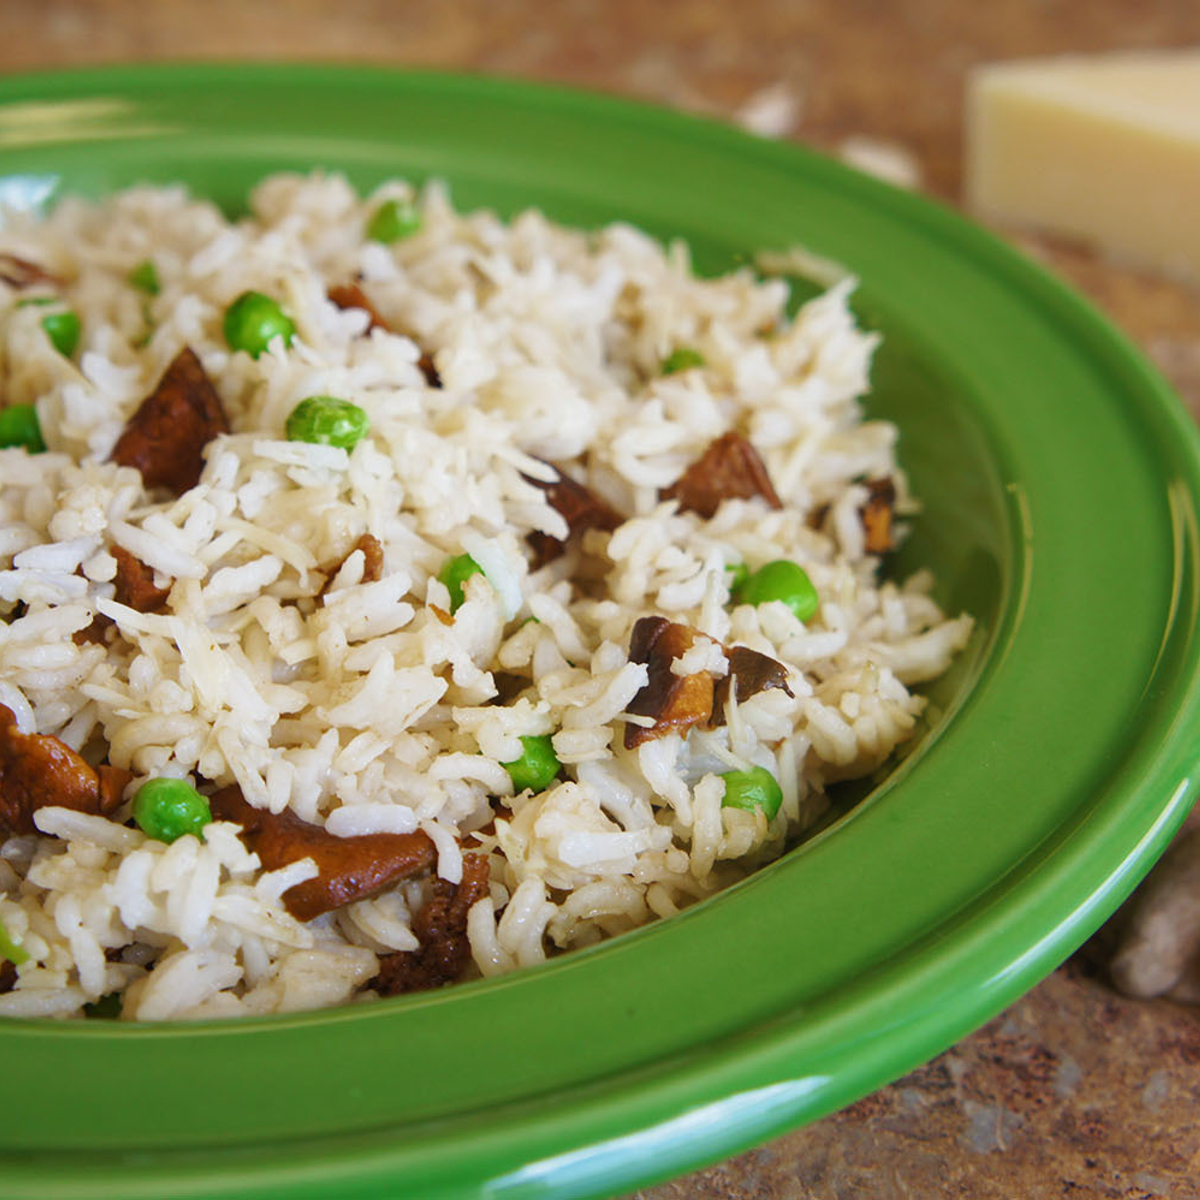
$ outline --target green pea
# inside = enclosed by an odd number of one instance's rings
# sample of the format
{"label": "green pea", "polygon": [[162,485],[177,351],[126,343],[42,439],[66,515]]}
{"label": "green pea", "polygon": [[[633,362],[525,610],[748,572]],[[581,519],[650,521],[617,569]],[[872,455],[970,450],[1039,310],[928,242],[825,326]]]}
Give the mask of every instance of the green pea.
{"label": "green pea", "polygon": [[407,200],[390,199],[381,204],[368,222],[366,233],[368,239],[384,243],[391,243],[413,235],[421,229],[422,219],[420,212]]}
{"label": "green pea", "polygon": [[463,585],[467,579],[474,575],[483,573],[482,569],[469,554],[461,554],[447,560],[436,577],[447,587],[450,595],[451,613],[455,613],[464,601]]}
{"label": "green pea", "polygon": [[17,942],[10,936],[2,923],[0,923],[0,957],[6,959],[14,965],[19,966],[30,959],[29,953]]}
{"label": "green pea", "polygon": [[158,295],[161,289],[160,281],[155,264],[152,259],[146,259],[135,267],[128,276],[129,282],[136,288],[152,296]]}
{"label": "green pea", "polygon": [[732,771],[721,775],[725,785],[723,806],[752,811],[756,808],[761,809],[769,822],[775,818],[782,802],[782,791],[776,779],[764,767],[755,767],[748,771]]}
{"label": "green pea", "polygon": [[156,326],[149,301],[144,301],[142,307],[142,314],[144,326],[144,330],[132,344],[135,349],[144,348],[152,339]]}
{"label": "green pea", "polygon": [[776,600],[783,601],[793,612],[799,621],[806,621],[814,615],[819,605],[818,594],[807,573],[797,564],[789,560],[776,560],[768,563],[754,572],[737,587],[734,598],[739,603],[757,605]]}
{"label": "green pea", "polygon": [[43,452],[47,449],[40,430],[40,425],[35,406],[31,404],[16,404],[0,410],[0,447],[24,447],[30,455]]}
{"label": "green pea", "polygon": [[745,583],[750,576],[750,570],[745,563],[726,564],[725,570],[730,577],[728,582],[731,595],[735,594]]}
{"label": "green pea", "polygon": [[50,306],[59,306],[56,310],[43,317],[40,323],[52,344],[59,353],[68,358],[74,354],[79,342],[81,331],[80,317],[58,297],[52,296],[26,297],[18,302],[17,308],[33,306],[43,307]]}
{"label": "green pea", "polygon": [[555,779],[562,767],[554,751],[551,735],[537,736],[522,736],[520,740],[523,748],[521,757],[512,762],[502,764],[511,777],[515,791],[520,792],[529,789],[541,792]]}
{"label": "green pea", "polygon": [[61,311],[52,312],[43,317],[40,323],[55,349],[63,356],[69,358],[73,355],[79,343],[81,331],[81,322],[77,314],[68,308]]}
{"label": "green pea", "polygon": [[295,325],[275,300],[258,291],[246,291],[236,298],[226,310],[223,323],[224,338],[232,350],[243,350],[256,359],[266,350],[275,337],[281,337],[285,346],[290,345],[295,335]]}
{"label": "green pea", "polygon": [[169,843],[186,834],[198,834],[212,819],[209,801],[183,780],[164,778],[154,778],[141,785],[135,794],[133,802],[133,818],[141,830],[155,840]]}
{"label": "green pea", "polygon": [[350,451],[369,430],[369,417],[362,408],[346,400],[326,395],[317,395],[303,400],[293,409],[286,422],[286,435],[289,440],[336,446]]}
{"label": "green pea", "polygon": [[122,994],[118,992],[111,992],[101,997],[97,1000],[83,1005],[83,1011],[88,1018],[114,1020],[120,1017],[123,1006]]}
{"label": "green pea", "polygon": [[662,361],[661,370],[662,375],[668,375],[693,368],[703,367],[706,363],[704,358],[695,348],[683,347],[678,347],[669,356]]}

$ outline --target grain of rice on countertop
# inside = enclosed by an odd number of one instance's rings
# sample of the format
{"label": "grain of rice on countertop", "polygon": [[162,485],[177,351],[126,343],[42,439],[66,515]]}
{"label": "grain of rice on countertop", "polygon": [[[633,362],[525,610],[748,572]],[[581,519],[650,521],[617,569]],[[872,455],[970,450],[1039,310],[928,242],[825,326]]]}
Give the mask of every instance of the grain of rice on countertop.
{"label": "grain of rice on countertop", "polygon": [[[66,198],[44,219],[8,212],[0,228],[0,270],[0,397],[9,447],[0,450],[0,947],[0,1015],[64,1017],[117,1010],[123,1019],[202,1018],[306,1009],[510,971],[672,914],[774,859],[823,813],[829,783],[873,773],[912,732],[925,701],[912,688],[944,671],[971,631],[971,618],[941,613],[927,571],[899,584],[879,579],[882,556],[916,508],[895,458],[896,428],[861,414],[876,337],[855,327],[846,280],[787,316],[788,285],[744,271],[698,279],[681,244],[665,247],[626,223],[582,233],[527,211],[506,224],[488,212],[456,213],[442,187],[389,182],[364,200],[337,174],[266,178],[237,222],[179,188],[134,188],[98,203]],[[190,832],[159,836],[133,809],[144,783],[165,778],[190,784],[209,800]],[[227,341],[229,306],[250,291],[272,303],[260,349]],[[367,235],[386,202],[415,206],[419,227],[388,244]],[[357,425],[341,446],[296,433],[349,413]],[[53,337],[48,317],[70,311],[79,318],[78,347]],[[333,397],[354,407],[316,407],[288,420],[308,397]],[[19,440],[31,421],[47,449]]]}

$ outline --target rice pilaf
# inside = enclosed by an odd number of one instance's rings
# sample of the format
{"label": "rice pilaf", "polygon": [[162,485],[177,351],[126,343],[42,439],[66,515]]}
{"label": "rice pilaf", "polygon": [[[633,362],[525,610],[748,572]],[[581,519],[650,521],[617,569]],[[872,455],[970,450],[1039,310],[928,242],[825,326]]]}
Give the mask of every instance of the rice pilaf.
{"label": "rice pilaf", "polygon": [[[0,228],[0,405],[34,415],[43,445],[0,448],[0,949],[0,1015],[65,1017],[118,1009],[123,1019],[201,1018],[302,1010],[507,972],[670,915],[775,859],[826,811],[829,784],[874,773],[912,733],[925,702],[912,688],[941,674],[970,635],[971,618],[943,615],[926,571],[900,584],[880,579],[880,565],[915,506],[895,457],[896,428],[861,415],[876,338],[856,328],[844,280],[787,317],[788,284],[743,270],[709,280],[693,274],[687,252],[619,223],[594,233],[565,229],[530,210],[506,224],[488,212],[455,213],[442,187],[389,182],[364,201],[339,175],[268,177],[236,223],[177,188],[135,188],[98,203],[66,198],[43,220],[11,213]],[[142,815],[145,784],[165,778],[204,798],[204,820],[166,835]],[[78,318],[78,347],[64,343],[46,319],[65,310]],[[249,294],[271,302],[236,321],[235,303]]]}

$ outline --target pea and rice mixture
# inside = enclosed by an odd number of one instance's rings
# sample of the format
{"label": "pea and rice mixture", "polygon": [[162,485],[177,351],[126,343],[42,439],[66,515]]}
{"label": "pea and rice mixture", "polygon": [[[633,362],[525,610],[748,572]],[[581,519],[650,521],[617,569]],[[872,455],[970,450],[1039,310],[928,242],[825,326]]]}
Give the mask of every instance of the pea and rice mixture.
{"label": "pea and rice mixture", "polygon": [[674,913],[775,858],[822,814],[829,783],[874,772],[911,733],[924,701],[910,689],[944,671],[971,631],[969,617],[946,618],[931,598],[928,572],[899,585],[877,579],[892,515],[913,511],[890,425],[860,414],[875,339],[854,327],[845,281],[786,317],[787,284],[742,270],[714,280],[694,277],[683,245],[662,246],[626,224],[578,233],[528,211],[507,225],[486,212],[456,214],[442,189],[389,182],[364,201],[337,175],[267,178],[237,223],[177,188],[135,188],[99,204],[66,199],[44,220],[9,214],[0,229],[0,683],[0,1015],[156,1019],[256,1014],[332,1005],[516,969]]}

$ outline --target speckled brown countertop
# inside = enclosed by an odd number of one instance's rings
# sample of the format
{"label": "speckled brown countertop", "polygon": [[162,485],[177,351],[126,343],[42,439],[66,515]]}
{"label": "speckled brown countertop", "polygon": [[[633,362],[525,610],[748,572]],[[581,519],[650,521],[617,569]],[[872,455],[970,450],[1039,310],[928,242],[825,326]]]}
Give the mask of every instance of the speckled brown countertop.
{"label": "speckled brown countertop", "polygon": [[[853,134],[894,142],[916,157],[925,189],[955,204],[960,196],[962,85],[969,65],[983,60],[1067,51],[1200,44],[1200,5],[1194,0],[750,0],[421,0],[290,0],[0,0],[0,71],[154,59],[239,58],[340,59],[470,69],[559,81],[653,100],[728,118],[756,104],[788,135],[834,152]],[[1085,951],[991,1023],[931,1063],[835,1116],[706,1170],[637,1194],[644,1200],[716,1198],[1085,1197],[1200,1197],[1200,1012],[1163,1001],[1134,1002],[1112,992]],[[1177,286],[1113,267],[1078,247],[1025,238],[1021,244],[1081,287],[1156,360],[1200,417],[1200,299]]]}

